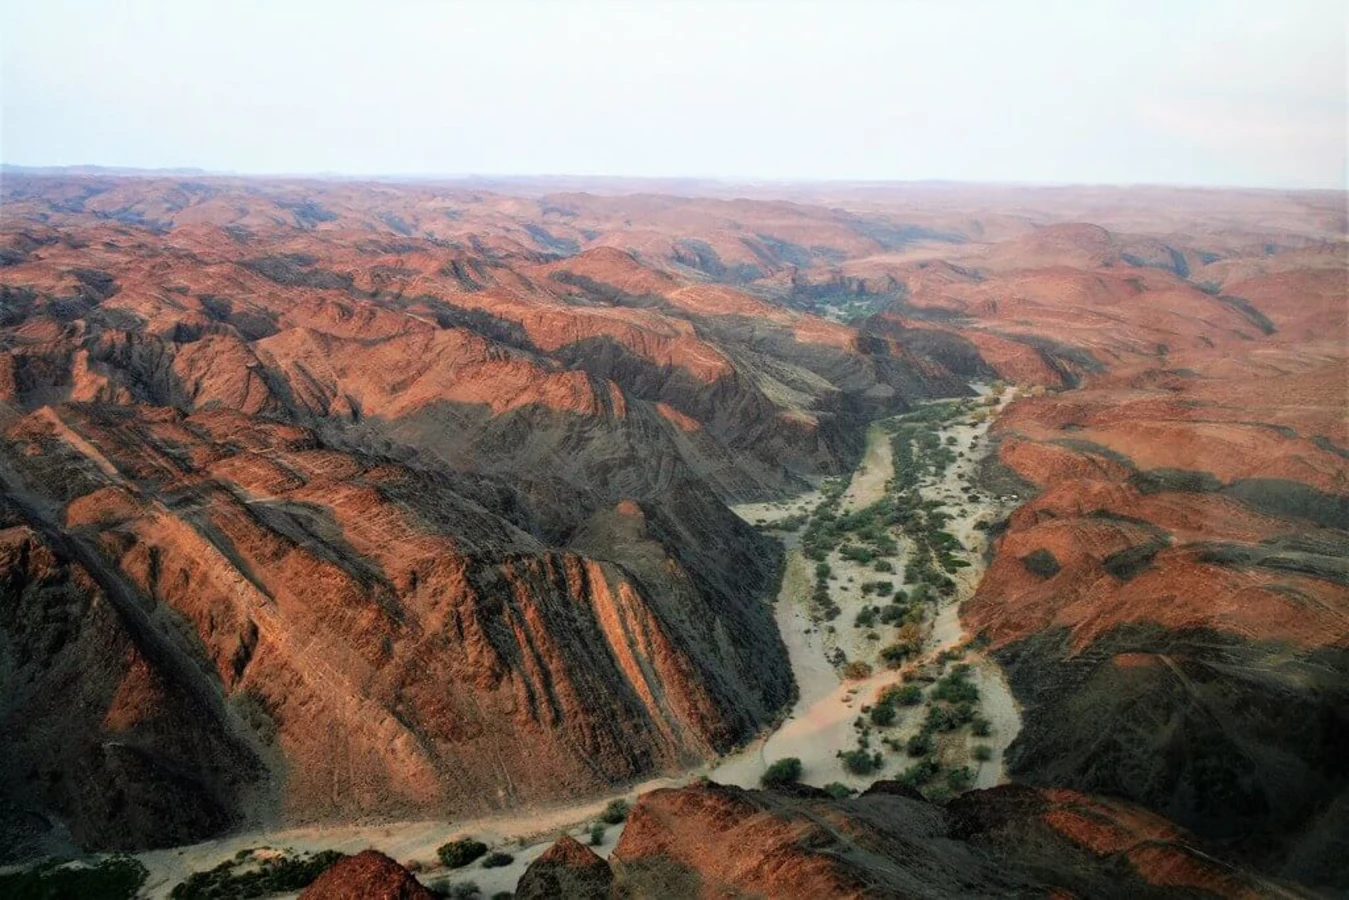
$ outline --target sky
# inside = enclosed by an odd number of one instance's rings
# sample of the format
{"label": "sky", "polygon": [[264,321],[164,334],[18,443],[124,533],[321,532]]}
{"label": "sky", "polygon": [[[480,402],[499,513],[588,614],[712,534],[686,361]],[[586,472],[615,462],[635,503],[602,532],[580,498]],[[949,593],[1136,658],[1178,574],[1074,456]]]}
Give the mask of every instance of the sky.
{"label": "sky", "polygon": [[819,0],[436,2],[432,0],[241,0],[153,2],[90,0],[0,0],[0,161],[11,164],[188,167],[248,173],[679,176],[761,180],[948,180],[1045,183],[1143,183],[1339,188],[1346,187],[1349,4],[1344,0],[1074,0]]}

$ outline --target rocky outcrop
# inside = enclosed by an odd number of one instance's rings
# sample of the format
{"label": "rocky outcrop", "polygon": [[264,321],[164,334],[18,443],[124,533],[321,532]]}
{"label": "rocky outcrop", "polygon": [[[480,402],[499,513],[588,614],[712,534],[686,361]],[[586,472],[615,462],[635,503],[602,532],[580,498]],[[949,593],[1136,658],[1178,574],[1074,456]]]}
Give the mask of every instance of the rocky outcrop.
{"label": "rocky outcrop", "polygon": [[4,527],[0,531],[0,653],[5,662],[5,703],[0,712],[0,750],[8,763],[0,777],[0,859],[69,852],[70,844],[125,850],[142,848],[150,836],[157,843],[188,843],[242,822],[248,804],[266,795],[265,764],[259,748],[195,672],[172,664],[177,648],[120,607],[130,596],[109,597],[126,588],[113,573],[89,569],[72,559],[59,535],[49,538],[29,523],[24,511],[8,503],[0,508]]}
{"label": "rocky outcrop", "polygon": [[579,900],[606,900],[611,894],[613,883],[613,873],[607,862],[569,836],[563,836],[531,864],[521,878],[514,892],[518,900],[549,900],[560,897],[575,898]]}
{"label": "rocky outcrop", "polygon": [[608,863],[564,837],[525,871],[517,896],[574,896],[558,887],[583,884],[586,897],[706,897],[739,896],[883,898],[1046,896],[1131,897],[1264,897],[1267,885],[1243,870],[1214,862],[1185,834],[1162,819],[1126,805],[1070,792],[1007,787],[966,793],[944,808],[893,782],[880,782],[859,797],[839,801],[807,788],[784,793],[743,790],[711,783],[645,794],[639,800]]}
{"label": "rocky outcrop", "polygon": [[1185,364],[1121,366],[1078,391],[1019,400],[996,424],[1001,462],[1039,491],[1012,514],[979,591],[962,611],[968,625],[990,639],[1023,708],[1024,728],[1006,757],[1013,778],[1041,786],[1063,785],[1140,802],[1206,838],[1229,854],[1306,883],[1343,886],[1349,874],[1325,837],[1343,815],[1349,770],[1332,748],[1349,736],[1349,586],[1342,561],[1349,548],[1349,492],[1342,458],[1333,449],[1343,429],[1342,404],[1330,382],[1343,374],[1342,361],[1297,360],[1285,350],[1272,349],[1277,371],[1260,358],[1239,362],[1221,353],[1190,355]]}
{"label": "rocky outcrop", "polygon": [[345,857],[329,868],[300,894],[301,900],[433,900],[437,895],[420,884],[409,871],[390,858],[376,851],[368,850],[353,856]]}
{"label": "rocky outcrop", "polygon": [[52,412],[27,418],[9,431],[18,471],[9,490],[46,492],[59,482],[79,494],[66,510],[67,538],[120,582],[172,634],[185,629],[193,640],[167,652],[207,690],[220,692],[243,712],[276,775],[278,810],[290,820],[335,820],[360,815],[405,816],[447,811],[484,812],[531,800],[564,799],[651,772],[679,769],[745,739],[792,695],[781,646],[761,598],[772,586],[775,558],[755,556],[752,536],[725,539],[729,513],[707,520],[711,497],[673,497],[648,515],[634,501],[589,522],[575,538],[576,550],[547,547],[527,531],[509,490],[470,478],[436,477],[387,461],[325,448],[310,431],[255,422],[237,414],[145,419],[91,410],[67,422]]}

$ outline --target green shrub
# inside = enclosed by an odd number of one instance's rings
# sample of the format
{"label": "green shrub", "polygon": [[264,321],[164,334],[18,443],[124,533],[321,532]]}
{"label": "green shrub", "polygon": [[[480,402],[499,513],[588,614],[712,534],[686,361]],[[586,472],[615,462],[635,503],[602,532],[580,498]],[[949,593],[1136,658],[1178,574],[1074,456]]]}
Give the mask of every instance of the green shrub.
{"label": "green shrub", "polygon": [[603,823],[596,822],[590,827],[589,834],[589,842],[591,846],[601,846],[608,827]]}
{"label": "green shrub", "polygon": [[91,866],[72,866],[66,861],[55,859],[45,861],[19,871],[0,875],[0,896],[22,900],[62,900],[66,898],[95,898],[99,900],[128,900],[135,897],[148,875],[146,867],[133,857],[119,854],[102,860]]}
{"label": "green shrub", "polygon": [[924,732],[920,732],[911,736],[906,745],[906,751],[910,757],[924,757],[933,751],[934,747],[934,743],[930,733]]}
{"label": "green shrub", "polygon": [[902,620],[907,612],[907,608],[897,603],[891,603],[881,609],[879,616],[880,620],[883,624],[893,624]]}
{"label": "green shrub", "polygon": [[169,896],[175,900],[212,900],[223,897],[244,899],[264,896],[275,893],[299,892],[346,855],[335,851],[323,851],[319,853],[258,858],[249,849],[209,870],[195,873],[173,888]]}
{"label": "green shrub", "polygon": [[483,843],[471,838],[464,838],[441,845],[437,850],[437,855],[444,866],[451,868],[462,868],[487,853],[488,847]]}
{"label": "green shrub", "polygon": [[853,789],[839,782],[831,782],[823,787],[823,790],[835,799],[844,799],[856,793]]}
{"label": "green shrub", "polygon": [[956,667],[951,673],[939,680],[933,690],[933,699],[944,700],[954,703],[977,703],[979,699],[979,692],[977,687],[969,681],[970,670],[967,664]]}
{"label": "green shrub", "polygon": [[872,673],[872,667],[868,663],[858,660],[854,660],[845,664],[842,669],[844,677],[849,680],[863,680],[870,677]]}
{"label": "green shrub", "polygon": [[993,751],[990,746],[981,744],[974,747],[973,752],[974,758],[981,762],[988,761],[993,758]]}
{"label": "green shrub", "polygon": [[974,784],[974,773],[967,767],[962,767],[951,770],[947,775],[947,782],[952,791],[959,792],[967,790]]}
{"label": "green shrub", "polygon": [[873,565],[873,570],[882,573],[893,573],[895,570],[893,564],[889,561],[885,559],[877,559]]}
{"label": "green shrub", "polygon": [[1049,578],[1055,575],[1060,571],[1061,567],[1053,553],[1046,549],[1037,549],[1020,560],[1026,570],[1042,578]]}
{"label": "green shrub", "polygon": [[951,707],[933,706],[929,708],[927,717],[923,726],[923,730],[929,732],[944,732],[953,731],[974,719],[973,707],[965,704],[959,704]]}
{"label": "green shrub", "polygon": [[925,757],[907,768],[899,775],[898,780],[902,783],[916,788],[932,780],[939,771],[939,765],[933,757]]}
{"label": "green shrub", "polygon": [[924,793],[926,798],[933,804],[942,805],[946,803],[951,799],[952,793],[947,784],[936,784],[930,786]]}
{"label": "green shrub", "polygon": [[888,704],[880,704],[870,709],[870,716],[872,723],[879,727],[885,727],[894,723],[896,714],[892,706]]}
{"label": "green shrub", "polygon": [[511,854],[500,851],[493,851],[485,856],[481,864],[483,868],[497,868],[507,866],[514,862],[514,858]]}
{"label": "green shrub", "polygon": [[980,716],[973,716],[971,723],[971,733],[976,736],[981,737],[986,737],[990,735],[992,731],[991,724],[987,719]]}
{"label": "green shrub", "polygon": [[889,669],[899,668],[912,651],[911,645],[905,643],[895,643],[882,648],[879,652],[879,656]]}
{"label": "green shrub", "polygon": [[761,785],[765,787],[775,787],[799,781],[802,773],[802,765],[799,758],[789,757],[774,761],[761,776]]}
{"label": "green shrub", "polygon": [[870,753],[860,749],[841,751],[839,755],[843,762],[845,769],[854,775],[867,775],[879,769],[882,763],[882,758],[879,752]]}
{"label": "green shrub", "polygon": [[921,687],[915,684],[897,684],[886,687],[881,695],[881,699],[886,702],[903,706],[916,706],[923,702],[923,693]]}
{"label": "green shrub", "polygon": [[621,799],[617,799],[610,802],[605,808],[600,815],[600,821],[612,825],[616,825],[625,821],[630,810],[630,806],[626,800]]}

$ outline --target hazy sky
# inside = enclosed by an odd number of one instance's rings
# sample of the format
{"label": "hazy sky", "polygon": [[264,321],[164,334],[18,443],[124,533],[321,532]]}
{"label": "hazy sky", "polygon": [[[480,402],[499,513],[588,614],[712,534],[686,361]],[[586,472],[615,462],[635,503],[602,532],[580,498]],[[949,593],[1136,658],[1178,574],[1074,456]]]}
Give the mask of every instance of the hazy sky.
{"label": "hazy sky", "polygon": [[470,2],[309,0],[129,2],[110,0],[0,0],[0,159],[14,164],[96,164],[273,172],[675,175],[781,178],[936,179],[1345,187],[1347,2],[1302,0],[1075,0],[908,0],[861,2]]}

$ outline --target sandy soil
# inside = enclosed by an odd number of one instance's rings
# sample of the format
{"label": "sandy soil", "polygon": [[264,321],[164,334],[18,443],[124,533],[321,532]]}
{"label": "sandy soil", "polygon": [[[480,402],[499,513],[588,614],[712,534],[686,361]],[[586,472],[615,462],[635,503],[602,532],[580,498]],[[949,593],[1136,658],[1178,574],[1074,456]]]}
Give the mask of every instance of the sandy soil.
{"label": "sandy soil", "polygon": [[[987,434],[992,421],[992,417],[982,423],[968,424],[963,419],[944,428],[941,437],[953,436],[957,440],[952,449],[964,455],[948,468],[939,483],[927,478],[921,488],[925,496],[942,500],[954,518],[947,528],[967,550],[965,557],[972,565],[954,575],[958,585],[957,595],[938,608],[927,643],[929,657],[957,646],[974,636],[965,631],[959,617],[959,606],[974,593],[985,571],[986,533],[974,528],[977,521],[992,522],[1008,510],[1008,502],[981,494],[979,502],[968,502],[965,494],[974,481],[976,467],[988,451]],[[992,734],[984,738],[973,738],[971,743],[987,745],[993,750],[993,758],[984,764],[969,759],[968,764],[978,767],[975,786],[983,789],[1007,781],[1003,754],[1021,728],[1020,712],[1001,667],[978,652],[969,649],[963,659],[973,667],[972,681],[979,687],[981,714],[992,723]],[[1010,387],[999,398],[995,411],[1000,412],[1015,394]],[[975,385],[981,396],[989,396],[987,386]]]}
{"label": "sandy soil", "polygon": [[[777,606],[777,621],[788,649],[800,693],[792,712],[779,729],[743,753],[728,759],[709,773],[713,780],[752,788],[769,764],[784,757],[798,757],[803,763],[803,781],[818,786],[836,781],[861,790],[878,777],[850,775],[835,754],[856,746],[855,720],[883,687],[899,682],[900,673],[885,669],[876,659],[882,642],[868,639],[869,630],[852,625],[858,612],[879,602],[862,594],[861,583],[883,579],[901,583],[908,542],[900,535],[900,555],[892,561],[897,574],[887,575],[831,552],[827,558],[832,570],[831,593],[842,612],[832,624],[816,625],[808,615],[814,567],[796,548],[800,538],[794,533],[783,533],[784,544],[789,548],[788,570]],[[923,655],[905,668],[922,669],[940,652],[957,647],[970,639],[959,619],[959,606],[972,595],[984,572],[985,533],[974,528],[976,521],[992,521],[1003,511],[1000,499],[981,495],[977,503],[966,500],[966,490],[986,450],[990,420],[978,424],[962,419],[943,428],[941,438],[955,437],[954,451],[965,454],[948,467],[941,480],[926,479],[920,486],[924,497],[941,499],[954,517],[948,528],[963,543],[971,567],[957,571],[957,594],[941,605],[930,622]],[[981,689],[981,713],[993,726],[990,736],[957,742],[948,738],[939,755],[948,766],[969,765],[977,769],[976,786],[987,787],[1006,781],[1003,753],[1020,728],[1020,714],[999,666],[971,650],[963,658],[973,666],[972,680]],[[889,434],[877,425],[869,429],[867,449],[839,503],[842,512],[856,511],[882,498],[894,470]],[[770,522],[801,511],[803,504],[793,500],[783,505],[757,504],[734,507],[748,522]],[[826,657],[839,647],[849,659],[871,662],[875,674],[861,681],[844,681]],[[924,712],[921,706],[901,711],[894,726],[877,730],[877,736],[904,741],[920,729]],[[912,761],[887,753],[883,776],[892,776]],[[993,750],[993,759],[981,764],[972,758],[970,746],[985,743]],[[804,505],[811,510],[820,498],[813,493]],[[999,399],[998,410],[1012,397],[1010,390]]]}
{"label": "sandy soil", "polygon": [[[373,846],[400,862],[436,866],[435,848],[453,838],[470,835],[516,857],[510,866],[487,870],[476,864],[460,870],[432,869],[417,876],[428,885],[474,881],[486,895],[513,889],[524,869],[563,832],[588,843],[588,826],[611,799],[682,784],[703,775],[719,782],[754,788],[770,762],[789,756],[802,759],[804,782],[820,786],[836,781],[861,790],[879,777],[893,777],[911,761],[888,752],[882,772],[862,777],[847,774],[835,753],[856,746],[855,720],[883,687],[899,681],[899,673],[877,665],[872,677],[845,682],[827,656],[838,647],[851,659],[875,662],[880,643],[852,624],[857,613],[878,599],[861,595],[861,582],[885,579],[901,584],[907,544],[901,535],[895,575],[878,574],[870,567],[830,553],[831,592],[842,613],[831,625],[814,624],[809,613],[815,566],[799,551],[800,532],[775,532],[787,550],[786,570],[774,612],[798,683],[798,700],[779,728],[737,753],[679,777],[654,779],[613,795],[563,807],[520,810],[504,816],[465,821],[425,821],[366,826],[327,826],[246,833],[196,845],[139,854],[151,874],[144,893],[151,898],[167,898],[170,889],[192,872],[210,868],[246,848],[267,846],[303,852],[333,849],[353,853]],[[922,667],[940,652],[968,640],[959,620],[958,606],[973,593],[983,572],[984,533],[973,528],[979,519],[992,520],[1001,512],[999,499],[986,497],[973,504],[965,499],[965,489],[986,446],[987,422],[951,424],[942,433],[956,437],[955,449],[966,454],[949,467],[941,481],[920,484],[924,496],[942,499],[955,517],[949,528],[966,547],[970,568],[959,570],[957,595],[942,605],[930,621],[923,657],[910,666]],[[996,754],[990,763],[973,763],[965,739],[945,736],[938,752],[944,764],[978,766],[977,787],[987,787],[1005,780],[1002,755],[1020,727],[1020,715],[999,666],[975,653],[965,653],[981,693],[982,714],[993,723],[993,735],[970,742],[988,744]],[[879,425],[868,430],[868,446],[840,501],[843,512],[862,508],[882,498],[894,469],[889,436]],[[789,516],[811,513],[822,498],[817,490],[783,501],[739,505],[733,510],[749,523],[768,524]],[[902,710],[895,725],[878,731],[876,736],[905,740],[922,726],[922,706]],[[622,830],[613,825],[596,851],[607,857]]]}
{"label": "sandy soil", "polygon": [[[831,631],[810,619],[810,600],[814,582],[814,566],[798,549],[800,533],[777,533],[788,550],[787,567],[776,607],[776,619],[786,645],[798,687],[797,703],[779,728],[744,751],[714,766],[708,774],[713,781],[757,788],[761,775],[772,762],[788,756],[802,760],[804,781],[818,786],[837,781],[862,789],[874,779],[849,775],[834,754],[853,745],[858,697],[870,697],[883,684],[893,680],[893,673],[884,672],[864,681],[844,682],[827,655],[842,643],[849,659],[864,658],[853,644],[863,639],[850,624],[858,611],[873,602],[860,594],[860,582],[880,577],[869,568],[831,553],[829,559],[837,580],[833,583],[835,599],[843,611]],[[868,431],[868,444],[863,459],[840,499],[840,508],[846,512],[864,507],[884,496],[886,484],[893,472],[889,435],[875,425]],[[812,511],[822,498],[818,490],[783,504],[748,504],[732,507],[746,521],[776,521],[788,515]],[[865,651],[874,657],[876,647],[866,646]]]}
{"label": "sandy soil", "polygon": [[[646,791],[684,783],[687,779],[656,779],[613,797],[562,807],[513,812],[509,815],[457,822],[440,820],[369,825],[321,826],[245,833],[199,844],[137,854],[150,872],[142,894],[151,898],[167,898],[172,888],[190,874],[216,866],[242,849],[264,847],[289,850],[300,853],[332,849],[348,853],[374,848],[405,864],[415,861],[432,870],[417,876],[425,883],[473,881],[489,896],[494,892],[512,890],[526,866],[564,832],[589,845],[589,826],[612,798],[625,797],[629,800]],[[516,857],[511,865],[495,869],[484,869],[476,863],[459,870],[440,869],[435,850],[447,841],[469,835]],[[603,844],[593,848],[606,858],[622,831],[622,826],[609,826]]]}
{"label": "sandy soil", "polygon": [[888,433],[874,423],[867,432],[867,444],[863,459],[854,473],[847,488],[841,498],[840,511],[847,513],[864,508],[884,496],[887,481],[893,476],[892,446]]}
{"label": "sandy soil", "polygon": [[826,658],[827,644],[821,631],[813,625],[808,612],[813,579],[813,567],[796,548],[789,554],[788,567],[776,612],[797,680],[799,697],[790,714],[777,730],[742,753],[730,757],[707,773],[713,781],[757,788],[762,773],[772,762],[785,757],[798,757],[803,763],[803,781],[820,786],[836,780],[859,788],[871,781],[846,774],[834,752],[852,746],[857,697],[870,695],[894,676],[888,672],[860,682],[844,682]]}

